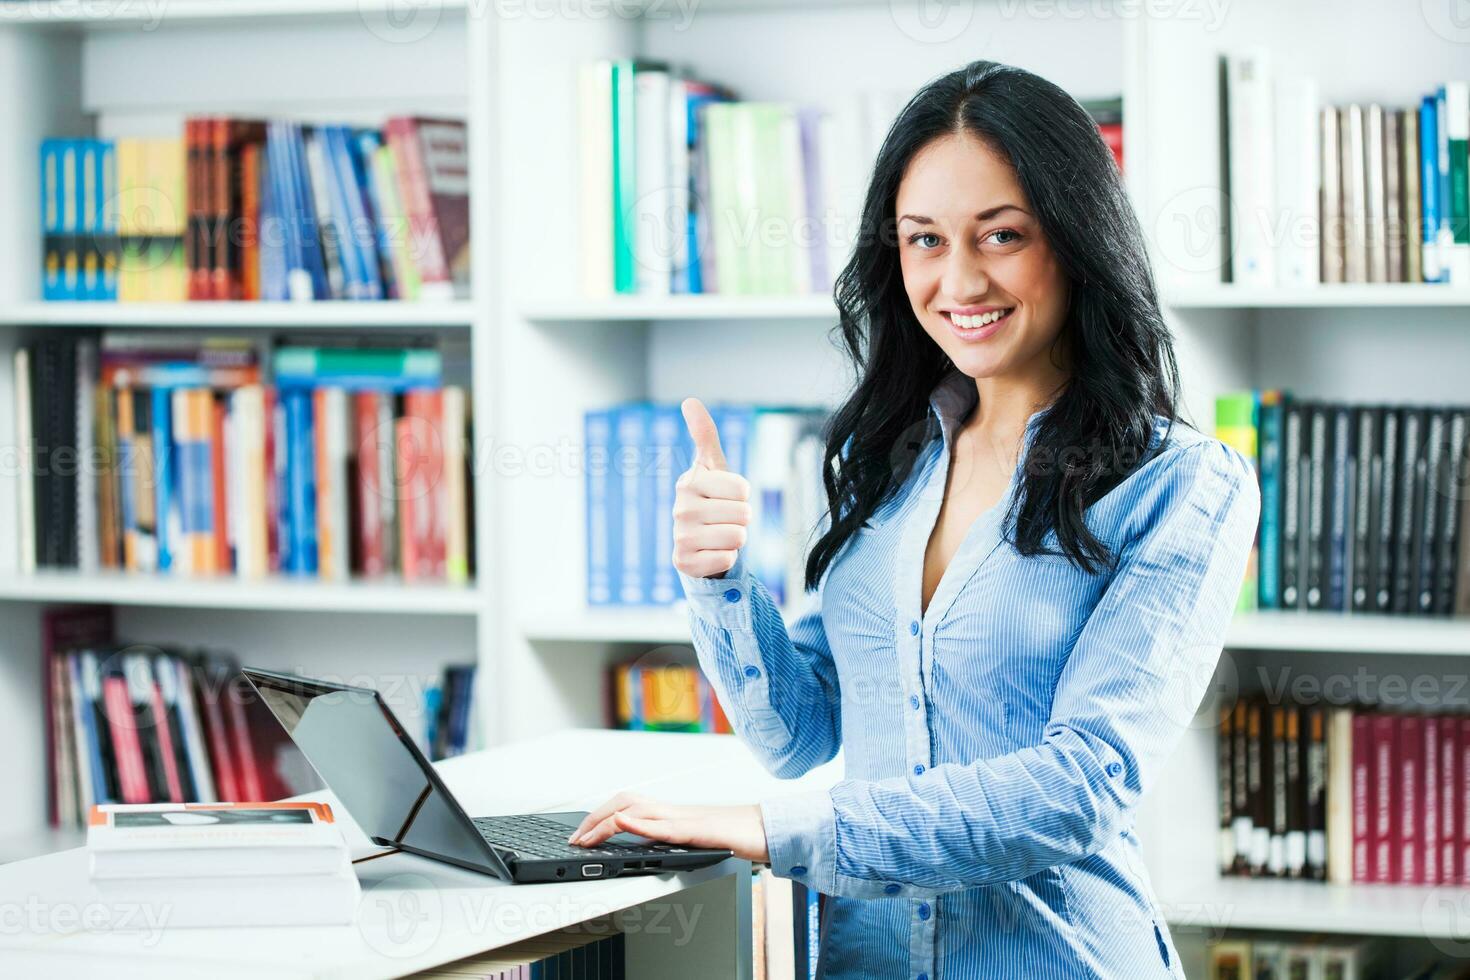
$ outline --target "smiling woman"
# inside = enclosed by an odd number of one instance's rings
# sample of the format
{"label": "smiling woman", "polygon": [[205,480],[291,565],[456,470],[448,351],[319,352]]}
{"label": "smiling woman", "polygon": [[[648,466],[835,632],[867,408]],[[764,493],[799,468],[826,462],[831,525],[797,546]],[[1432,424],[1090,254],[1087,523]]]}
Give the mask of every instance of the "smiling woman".
{"label": "smiling woman", "polygon": [[689,600],[696,651],[739,735],[776,775],[795,778],[843,750],[846,778],[830,789],[744,807],[681,807],[620,795],[592,813],[572,839],[591,845],[622,829],[673,842],[726,847],[832,897],[821,940],[820,973],[828,977],[1183,977],[1177,954],[1143,866],[1133,816],[1211,680],[1254,535],[1260,502],[1250,462],[1176,418],[1176,366],[1139,231],[1112,158],[1084,109],[1055,85],[1017,68],[979,61],[930,84],[909,102],[883,142],[866,199],[859,242],[836,287],[843,335],[860,381],[831,421],[826,448],[827,524],[806,565],[812,606],[789,627],[743,559],[751,486],[726,468],[712,420],[696,399],[684,403],[697,458],[676,491],[674,560]]}

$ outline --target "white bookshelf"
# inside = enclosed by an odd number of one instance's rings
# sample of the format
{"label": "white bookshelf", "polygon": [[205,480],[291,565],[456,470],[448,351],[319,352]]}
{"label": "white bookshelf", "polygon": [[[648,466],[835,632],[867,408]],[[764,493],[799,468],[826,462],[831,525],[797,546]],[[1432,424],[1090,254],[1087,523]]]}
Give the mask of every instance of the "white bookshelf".
{"label": "white bookshelf", "polygon": [[[1082,97],[1124,95],[1126,177],[1150,245],[1183,368],[1188,416],[1208,430],[1217,392],[1244,387],[1286,387],[1310,397],[1379,400],[1463,399],[1470,335],[1463,329],[1470,293],[1429,286],[1354,286],[1268,291],[1219,284],[1219,242],[1185,240],[1219,176],[1215,57],[1224,49],[1267,42],[1279,63],[1317,78],[1327,101],[1404,101],[1444,79],[1463,75],[1463,48],[1432,32],[1417,7],[1352,0],[1331,15],[1261,0],[1232,3],[1218,25],[1194,16],[1121,16],[1043,5],[951,4],[941,22],[919,16],[918,1],[785,3],[727,0],[698,5],[687,22],[655,4],[641,18],[573,4],[561,17],[497,16],[493,5],[438,0],[406,20],[396,0],[172,0],[155,23],[137,6],[53,2],[0,10],[0,89],[28,94],[0,104],[0,213],[18,216],[0,226],[0,404],[12,398],[9,353],[29,329],[97,326],[289,329],[415,328],[463,333],[470,338],[478,461],[475,501],[479,579],[466,589],[276,582],[117,581],[92,575],[18,580],[10,555],[0,555],[0,625],[7,665],[0,677],[0,734],[14,750],[16,792],[0,803],[0,835],[38,831],[43,787],[36,665],[38,607],[51,601],[117,601],[121,628],[133,635],[234,647],[243,657],[328,675],[418,674],[455,658],[479,661],[488,740],[602,723],[602,667],[632,649],[689,642],[683,610],[588,610],[584,601],[583,479],[578,457],[584,411],[627,398],[736,400],[833,405],[848,381],[827,332],[836,319],[831,297],[583,297],[578,296],[576,66],[592,58],[637,55],[674,60],[753,99],[789,99],[836,107],[863,91],[910,93],[936,75],[980,56],[1023,65]],[[453,111],[470,121],[474,286],[471,300],[446,306],[379,304],[124,306],[37,303],[34,148],[47,134],[152,130],[190,111],[251,111],[372,120],[394,111]],[[1191,729],[1138,821],[1151,875],[1173,921],[1202,905],[1228,910],[1230,926],[1425,935],[1411,911],[1424,897],[1412,889],[1329,889],[1308,884],[1233,881],[1215,876],[1214,730]],[[1228,638],[1232,648],[1278,652],[1305,673],[1334,670],[1332,654],[1470,656],[1470,623],[1263,613],[1238,617]],[[14,480],[0,480],[0,541],[14,540]],[[0,412],[0,443],[15,444],[9,412]]]}

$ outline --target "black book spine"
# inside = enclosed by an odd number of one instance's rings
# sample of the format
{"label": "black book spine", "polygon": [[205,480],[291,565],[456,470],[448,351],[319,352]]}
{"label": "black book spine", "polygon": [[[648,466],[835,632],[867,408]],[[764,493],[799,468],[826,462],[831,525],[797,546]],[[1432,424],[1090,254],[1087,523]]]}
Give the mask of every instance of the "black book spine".
{"label": "black book spine", "polygon": [[1381,613],[1392,612],[1395,575],[1396,520],[1398,511],[1397,488],[1400,434],[1400,416],[1394,409],[1380,409],[1380,438],[1375,456],[1375,478],[1378,486],[1378,503],[1375,530],[1373,569],[1374,583],[1373,610]]}
{"label": "black book spine", "polygon": [[1303,726],[1304,790],[1303,796],[1306,819],[1306,852],[1307,876],[1316,880],[1326,880],[1326,795],[1327,769],[1327,708],[1319,702],[1304,709],[1305,722]]}
{"label": "black book spine", "polygon": [[[1423,498],[1419,506],[1419,523],[1415,543],[1415,563],[1414,612],[1426,615],[1433,614],[1437,581],[1436,564],[1440,548],[1441,516],[1439,502],[1443,499],[1438,489],[1447,440],[1446,429],[1447,416],[1444,411],[1436,409],[1428,412],[1423,450],[1423,463],[1416,471],[1416,496]],[[1422,495],[1419,489],[1420,482],[1423,486]]]}
{"label": "black book spine", "polygon": [[1349,461],[1352,457],[1352,438],[1353,434],[1351,409],[1344,406],[1336,406],[1331,409],[1330,422],[1330,461],[1325,506],[1328,512],[1327,543],[1327,595],[1324,605],[1331,610],[1344,611],[1347,607],[1350,490],[1352,486]]}
{"label": "black book spine", "polygon": [[1398,499],[1395,518],[1394,579],[1392,611],[1396,613],[1409,613],[1414,607],[1413,593],[1415,569],[1414,541],[1419,527],[1419,512],[1423,498],[1416,496],[1416,483],[1422,491],[1422,482],[1415,479],[1422,462],[1422,417],[1417,410],[1404,408],[1401,412],[1402,436],[1399,454],[1396,495]]}
{"label": "black book spine", "polygon": [[1252,831],[1249,864],[1251,876],[1265,875],[1269,855],[1270,823],[1269,772],[1269,760],[1264,734],[1262,703],[1253,700],[1247,707],[1247,765],[1248,793],[1250,798]]}
{"label": "black book spine", "polygon": [[1302,540],[1301,511],[1302,491],[1303,405],[1291,403],[1285,408],[1284,429],[1284,449],[1282,462],[1281,543],[1280,555],[1281,607],[1287,609],[1299,608],[1302,600],[1302,570],[1300,566],[1300,548]]}
{"label": "black book spine", "polygon": [[1308,440],[1308,499],[1306,511],[1306,605],[1308,609],[1322,609],[1326,601],[1327,575],[1330,539],[1327,532],[1326,494],[1330,453],[1330,429],[1327,406],[1313,406],[1310,415]]}
{"label": "black book spine", "polygon": [[1218,865],[1222,874],[1232,874],[1235,869],[1233,786],[1234,774],[1232,759],[1233,732],[1232,723],[1235,705],[1223,704],[1219,711],[1217,735],[1217,799],[1218,803],[1219,853]]}
{"label": "black book spine", "polygon": [[1301,750],[1300,707],[1293,702],[1277,708],[1285,716],[1280,753],[1284,760],[1285,774],[1282,781],[1285,787],[1285,872],[1288,877],[1302,878],[1306,871],[1306,833],[1305,792]]}
{"label": "black book spine", "polygon": [[1268,874],[1279,877],[1286,874],[1286,856],[1285,852],[1289,818],[1285,726],[1285,707],[1280,704],[1269,705],[1269,732],[1263,724],[1263,735],[1267,748],[1265,755],[1269,758],[1266,786],[1269,794],[1270,846],[1268,864]]}
{"label": "black book spine", "polygon": [[1351,607],[1354,612],[1365,612],[1371,608],[1373,576],[1375,497],[1375,456],[1377,449],[1377,411],[1371,407],[1359,407],[1353,411],[1353,426],[1355,430],[1354,452],[1352,536]]}
{"label": "black book spine", "polygon": [[1234,844],[1233,873],[1248,874],[1250,870],[1250,859],[1253,836],[1253,814],[1249,775],[1249,745],[1246,701],[1238,699],[1233,709],[1231,732],[1232,801]]}
{"label": "black book spine", "polygon": [[170,799],[161,744],[157,734],[158,726],[164,720],[155,718],[151,695],[153,680],[151,668],[145,655],[138,653],[122,654],[129,695],[131,699],[135,725],[142,753],[151,802],[166,802]]}
{"label": "black book spine", "polygon": [[1436,497],[1443,509],[1442,529],[1438,539],[1437,575],[1434,608],[1436,615],[1453,615],[1459,575],[1465,574],[1465,570],[1457,567],[1461,543],[1464,502],[1470,492],[1470,409],[1456,409],[1450,414],[1446,452],[1440,475],[1434,486]]}

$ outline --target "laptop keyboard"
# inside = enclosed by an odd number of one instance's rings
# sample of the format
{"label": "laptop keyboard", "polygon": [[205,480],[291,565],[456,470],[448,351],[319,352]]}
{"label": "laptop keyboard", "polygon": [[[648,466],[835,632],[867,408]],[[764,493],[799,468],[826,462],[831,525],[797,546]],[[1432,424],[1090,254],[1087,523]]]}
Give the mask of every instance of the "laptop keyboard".
{"label": "laptop keyboard", "polygon": [[500,847],[512,849],[528,857],[545,858],[570,858],[575,859],[597,856],[645,855],[649,853],[683,853],[685,849],[664,844],[630,845],[606,841],[593,849],[567,844],[571,830],[562,823],[534,815],[522,814],[473,818],[473,823],[487,842]]}

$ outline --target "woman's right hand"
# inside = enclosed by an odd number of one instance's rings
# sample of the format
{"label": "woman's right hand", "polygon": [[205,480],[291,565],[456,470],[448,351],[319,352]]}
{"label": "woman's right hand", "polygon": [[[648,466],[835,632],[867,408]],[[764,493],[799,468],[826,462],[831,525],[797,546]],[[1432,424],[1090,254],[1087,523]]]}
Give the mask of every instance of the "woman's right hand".
{"label": "woman's right hand", "polygon": [[676,569],[691,577],[719,577],[734,566],[740,549],[746,543],[751,514],[749,482],[739,474],[728,471],[715,424],[707,409],[698,399],[690,398],[682,402],[681,409],[694,445],[695,453],[691,468],[677,479],[674,504],[673,563]]}

